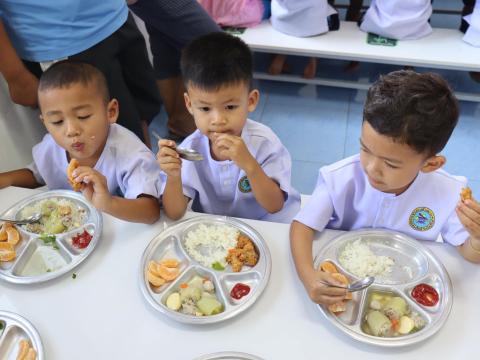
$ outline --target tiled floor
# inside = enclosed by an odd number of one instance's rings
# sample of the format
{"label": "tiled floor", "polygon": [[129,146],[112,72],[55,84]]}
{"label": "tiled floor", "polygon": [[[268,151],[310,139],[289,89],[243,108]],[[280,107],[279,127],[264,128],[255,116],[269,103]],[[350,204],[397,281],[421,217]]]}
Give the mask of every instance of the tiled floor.
{"label": "tiled floor", "polygon": [[[270,81],[256,81],[261,94],[260,103],[251,118],[267,125],[273,129],[289,150],[293,161],[293,184],[301,193],[310,194],[315,186],[318,170],[322,166],[331,163],[358,152],[358,144],[362,115],[362,108],[365,97],[365,91]],[[443,153],[447,158],[446,170],[453,174],[467,176],[474,193],[480,194],[480,103],[461,102],[461,114],[459,123]],[[397,66],[374,64],[362,64],[356,72],[345,72],[345,61],[319,60],[318,76],[360,80],[373,82],[380,74],[401,68]],[[480,92],[480,85],[471,80],[468,73],[453,71],[442,71],[432,70],[438,72],[447,78],[453,88],[461,91]],[[165,126],[166,116],[163,111],[150,126],[162,135],[166,134]],[[291,58],[292,72],[301,73],[305,60],[301,58]],[[269,61],[269,56],[264,54],[256,54],[256,63],[258,68],[265,68]],[[449,19],[450,23],[456,26],[458,19]],[[420,72],[429,69],[415,69]]]}

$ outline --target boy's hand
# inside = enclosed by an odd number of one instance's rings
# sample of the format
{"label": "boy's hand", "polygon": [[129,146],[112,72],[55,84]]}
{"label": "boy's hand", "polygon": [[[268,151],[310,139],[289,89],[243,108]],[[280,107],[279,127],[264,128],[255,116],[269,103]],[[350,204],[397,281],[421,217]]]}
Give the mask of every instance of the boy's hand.
{"label": "boy's hand", "polygon": [[480,243],[480,204],[472,198],[464,201],[460,201],[457,207],[456,211],[460,221],[468,232],[472,238],[477,239]]}
{"label": "boy's hand", "polygon": [[85,197],[96,208],[102,211],[107,211],[113,199],[108,189],[107,179],[99,172],[87,166],[81,166],[73,171],[74,182],[84,183],[82,192]]}
{"label": "boy's hand", "polygon": [[322,281],[329,283],[333,285],[342,286],[346,286],[331,276],[329,273],[321,271],[314,270],[306,280],[305,278],[304,284],[308,294],[312,301],[316,303],[326,305],[330,305],[344,300],[347,293],[346,290],[338,288],[330,287],[326,285],[321,282]]}
{"label": "boy's hand", "polygon": [[182,161],[179,155],[176,151],[176,145],[174,141],[165,139],[160,139],[158,143],[159,150],[157,154],[157,162],[162,170],[166,173],[168,177],[179,178],[181,174]]}
{"label": "boy's hand", "polygon": [[226,134],[222,134],[215,140],[215,144],[220,150],[221,155],[235,162],[235,164],[243,170],[248,174],[248,170],[258,164],[255,159],[251,154],[245,144],[242,138],[237,136]]}

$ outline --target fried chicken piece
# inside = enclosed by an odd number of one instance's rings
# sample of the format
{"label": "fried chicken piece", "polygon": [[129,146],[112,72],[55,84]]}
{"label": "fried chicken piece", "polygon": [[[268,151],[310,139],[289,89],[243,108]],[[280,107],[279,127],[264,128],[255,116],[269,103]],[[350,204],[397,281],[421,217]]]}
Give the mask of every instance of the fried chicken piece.
{"label": "fried chicken piece", "polygon": [[230,249],[228,254],[226,258],[226,260],[232,267],[232,271],[235,272],[240,272],[243,266],[243,260],[242,262],[239,258],[242,254],[240,249]]}
{"label": "fried chicken piece", "polygon": [[470,188],[468,187],[464,187],[466,188],[462,188],[460,195],[462,201],[465,201],[469,199],[472,199],[472,192]]}
{"label": "fried chicken piece", "polygon": [[82,184],[80,183],[75,182],[73,176],[73,172],[78,166],[79,168],[79,163],[77,159],[72,158],[67,168],[67,176],[68,180],[74,191],[80,191],[82,188]]}
{"label": "fried chicken piece", "polygon": [[244,248],[244,246],[250,242],[251,244],[251,241],[247,236],[240,234],[237,239],[237,243],[236,248],[240,248],[240,249]]}

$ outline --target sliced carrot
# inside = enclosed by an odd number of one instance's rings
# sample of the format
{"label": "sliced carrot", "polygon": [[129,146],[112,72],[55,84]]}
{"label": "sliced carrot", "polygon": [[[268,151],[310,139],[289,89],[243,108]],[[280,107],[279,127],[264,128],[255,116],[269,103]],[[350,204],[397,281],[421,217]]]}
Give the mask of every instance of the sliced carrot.
{"label": "sliced carrot", "polygon": [[182,289],[184,289],[188,288],[188,284],[186,283],[182,283],[178,286]]}

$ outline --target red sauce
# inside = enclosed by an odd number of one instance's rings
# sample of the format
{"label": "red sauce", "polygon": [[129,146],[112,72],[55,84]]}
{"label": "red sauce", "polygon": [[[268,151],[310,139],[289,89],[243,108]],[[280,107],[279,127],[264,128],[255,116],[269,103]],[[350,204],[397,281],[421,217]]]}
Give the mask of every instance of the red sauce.
{"label": "red sauce", "polygon": [[89,244],[92,238],[92,234],[91,236],[85,229],[84,232],[78,234],[72,238],[72,245],[80,249],[86,248]]}
{"label": "red sauce", "polygon": [[237,300],[238,300],[245,296],[250,292],[250,287],[247,285],[242,283],[238,283],[231,289],[230,296],[233,298]]}
{"label": "red sauce", "polygon": [[422,283],[415,286],[411,292],[411,296],[419,303],[425,306],[434,306],[438,303],[439,299],[439,295],[437,291],[431,286],[427,284]]}

